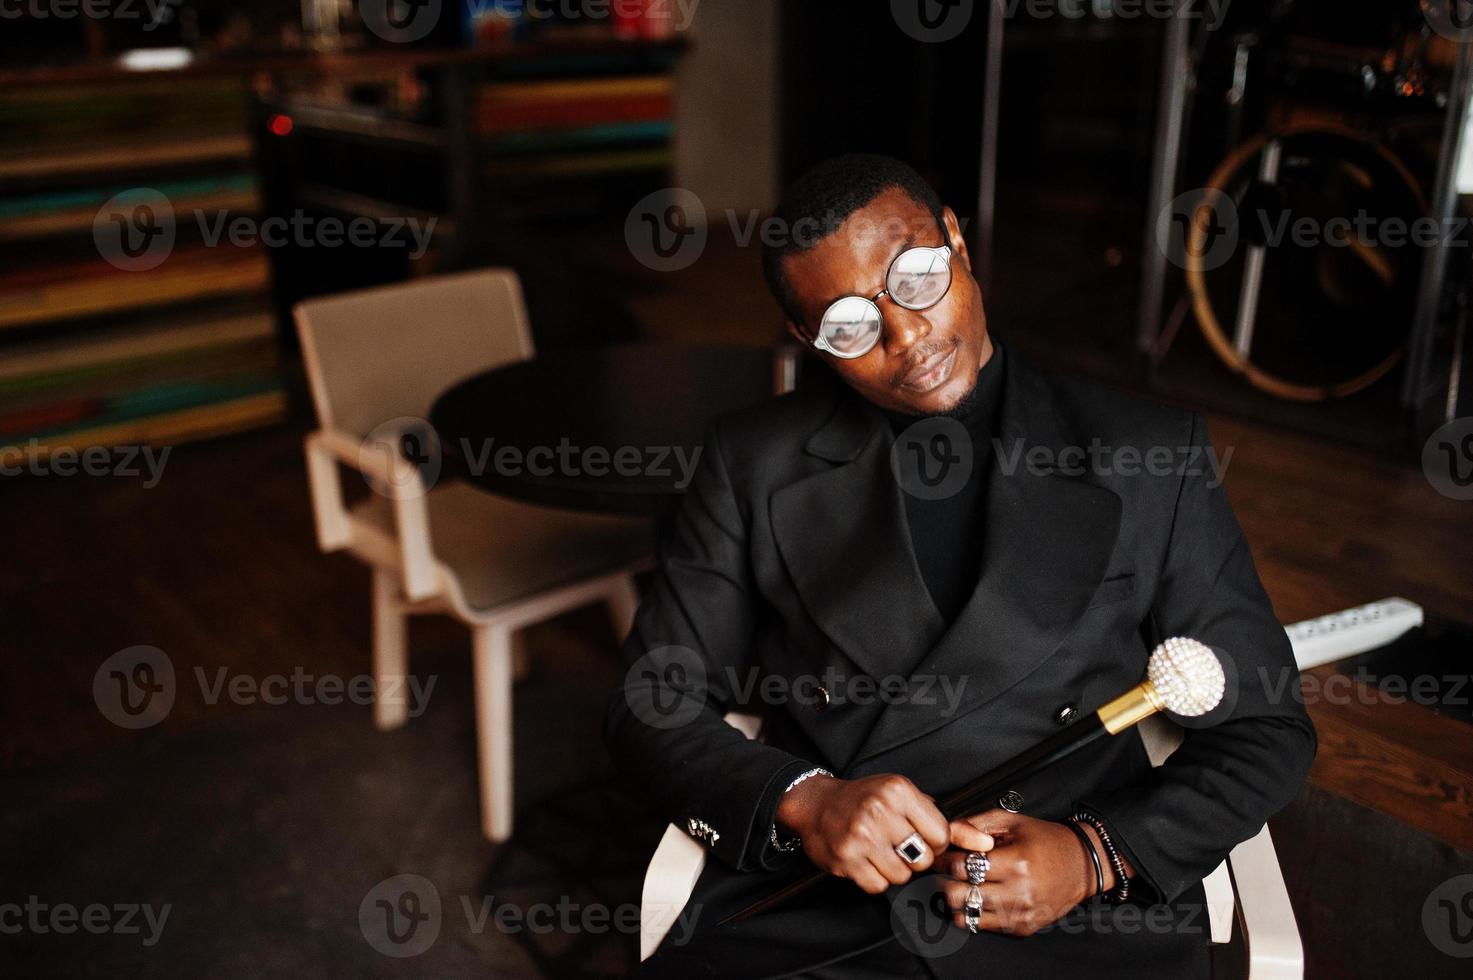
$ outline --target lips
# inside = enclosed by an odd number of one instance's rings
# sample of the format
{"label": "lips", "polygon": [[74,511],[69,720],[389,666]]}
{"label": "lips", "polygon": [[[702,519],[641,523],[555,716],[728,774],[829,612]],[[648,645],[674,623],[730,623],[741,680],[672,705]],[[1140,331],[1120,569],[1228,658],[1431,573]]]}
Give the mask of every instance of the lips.
{"label": "lips", "polygon": [[900,383],[900,387],[919,392],[930,391],[942,384],[949,377],[958,349],[954,346],[949,350],[932,356],[905,374]]}

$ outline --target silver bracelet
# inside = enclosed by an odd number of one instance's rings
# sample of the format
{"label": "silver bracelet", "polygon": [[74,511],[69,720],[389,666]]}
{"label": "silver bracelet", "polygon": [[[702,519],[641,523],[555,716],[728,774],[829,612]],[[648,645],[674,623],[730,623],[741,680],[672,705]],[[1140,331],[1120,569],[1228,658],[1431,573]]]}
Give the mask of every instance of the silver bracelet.
{"label": "silver bracelet", "polygon": [[[780,852],[790,852],[797,849],[801,844],[801,838],[793,837],[786,841],[781,841],[778,836],[777,826],[774,822],[770,831],[769,839],[772,846]],[[790,782],[783,792],[783,796],[806,780],[817,775],[834,776],[831,772],[821,767],[816,767],[802,773]]]}

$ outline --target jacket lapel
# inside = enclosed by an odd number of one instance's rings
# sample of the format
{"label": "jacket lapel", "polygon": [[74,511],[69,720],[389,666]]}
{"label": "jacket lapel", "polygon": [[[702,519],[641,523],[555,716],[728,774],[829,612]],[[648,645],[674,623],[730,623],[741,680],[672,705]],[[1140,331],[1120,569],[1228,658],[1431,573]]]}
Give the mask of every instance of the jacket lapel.
{"label": "jacket lapel", "polygon": [[[1061,424],[1052,388],[1010,353],[1003,405],[988,486],[980,578],[960,616],[912,670],[910,692],[931,691],[931,698],[911,697],[888,706],[851,762],[853,766],[958,719],[1018,684],[1058,650],[1088,605],[1108,569],[1120,526],[1121,500],[1114,492],[1081,478],[1028,466],[1027,453],[1032,447],[1047,446],[1052,460],[1065,445],[1082,445],[1084,440]],[[950,684],[950,697],[943,693],[942,684]]]}
{"label": "jacket lapel", "polygon": [[807,612],[827,637],[868,674],[877,677],[902,673],[919,661],[941,636],[945,627],[922,579],[909,538],[900,486],[890,473],[888,425],[883,416],[857,396],[845,390],[834,414],[805,446],[805,451],[836,465],[777,490],[770,500],[770,514],[779,552]]}

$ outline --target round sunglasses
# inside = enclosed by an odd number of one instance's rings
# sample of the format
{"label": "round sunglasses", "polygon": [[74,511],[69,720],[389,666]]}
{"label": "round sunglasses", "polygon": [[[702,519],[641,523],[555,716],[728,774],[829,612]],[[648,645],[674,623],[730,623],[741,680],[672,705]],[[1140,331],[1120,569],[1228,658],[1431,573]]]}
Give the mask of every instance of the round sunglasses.
{"label": "round sunglasses", "polygon": [[841,297],[830,304],[821,318],[813,347],[843,359],[857,359],[872,350],[878,342],[883,329],[883,318],[877,302],[886,295],[905,309],[918,311],[933,307],[945,297],[951,284],[951,249],[945,245],[937,247],[919,246],[907,249],[898,255],[887,270],[884,289],[872,298],[855,295]]}

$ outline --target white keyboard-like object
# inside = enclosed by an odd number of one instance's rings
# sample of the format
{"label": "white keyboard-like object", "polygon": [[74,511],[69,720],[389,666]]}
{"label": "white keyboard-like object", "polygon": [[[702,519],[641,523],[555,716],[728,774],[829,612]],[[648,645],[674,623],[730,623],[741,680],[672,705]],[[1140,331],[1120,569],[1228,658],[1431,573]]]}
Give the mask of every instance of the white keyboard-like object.
{"label": "white keyboard-like object", "polygon": [[1392,642],[1411,629],[1423,624],[1423,611],[1420,606],[1401,597],[1392,597],[1358,607],[1289,625],[1286,630],[1292,645],[1298,667],[1304,670],[1356,655]]}

